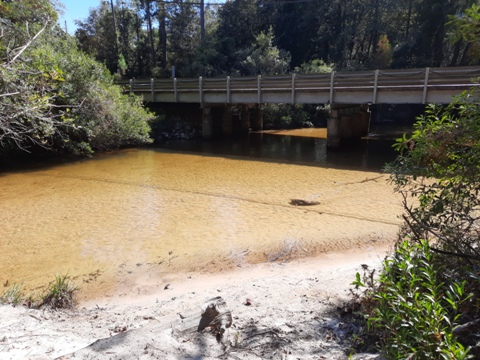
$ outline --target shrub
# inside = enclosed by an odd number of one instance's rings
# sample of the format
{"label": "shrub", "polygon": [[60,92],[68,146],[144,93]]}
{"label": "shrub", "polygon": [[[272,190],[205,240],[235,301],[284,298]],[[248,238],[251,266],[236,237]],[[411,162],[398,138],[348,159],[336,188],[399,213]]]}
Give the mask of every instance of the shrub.
{"label": "shrub", "polygon": [[400,153],[394,163],[388,165],[386,170],[391,173],[390,178],[397,192],[401,194],[405,211],[405,230],[401,235],[408,235],[414,242],[424,239],[435,245],[435,250],[444,254],[444,260],[450,263],[449,271],[455,271],[460,278],[467,279],[467,273],[480,265],[480,220],[478,216],[480,205],[480,174],[478,170],[480,163],[480,106],[477,94],[473,91],[454,99],[448,106],[442,107],[431,105],[427,107],[424,115],[419,118],[410,137],[404,136],[396,141],[395,146]]}
{"label": "shrub", "polygon": [[[460,317],[459,306],[468,299],[464,291],[465,282],[457,282],[452,279],[443,281],[441,275],[444,270],[436,259],[438,255],[433,252],[427,242],[423,241],[413,245],[406,241],[398,244],[396,250],[391,258],[387,258],[383,263],[383,268],[377,283],[372,289],[373,311],[368,320],[368,326],[379,335],[381,350],[388,359],[468,359],[468,350],[454,337],[452,332]],[[357,283],[361,277],[357,274]]]}

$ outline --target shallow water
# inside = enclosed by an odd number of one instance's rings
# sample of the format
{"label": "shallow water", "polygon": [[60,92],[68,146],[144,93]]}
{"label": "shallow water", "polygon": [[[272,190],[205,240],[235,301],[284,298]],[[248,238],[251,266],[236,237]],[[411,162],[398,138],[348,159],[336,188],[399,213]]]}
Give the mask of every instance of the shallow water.
{"label": "shallow water", "polygon": [[[26,289],[37,289],[53,279],[55,274],[68,274],[81,286],[83,298],[115,293],[126,287],[134,287],[140,279],[158,283],[170,273],[180,271],[215,271],[252,262],[286,258],[291,255],[305,255],[345,249],[383,241],[395,232],[400,211],[399,201],[386,181],[386,176],[379,173],[381,160],[357,148],[350,152],[327,153],[322,139],[284,136],[256,134],[248,139],[230,142],[210,143],[201,141],[171,143],[162,148],[124,150],[73,163],[46,166],[32,170],[0,173],[0,284],[23,282]],[[314,206],[294,206],[289,203],[293,199],[320,202]]]}

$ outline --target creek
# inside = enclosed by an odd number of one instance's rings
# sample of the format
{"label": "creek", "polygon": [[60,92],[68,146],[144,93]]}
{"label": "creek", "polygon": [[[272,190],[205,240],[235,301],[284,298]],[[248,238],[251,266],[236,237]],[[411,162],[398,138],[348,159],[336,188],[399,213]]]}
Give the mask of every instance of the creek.
{"label": "creek", "polygon": [[[296,257],[369,246],[391,241],[399,224],[400,202],[381,170],[384,163],[394,159],[390,139],[365,140],[346,150],[328,151],[320,130],[306,130],[301,131],[251,134],[247,139],[209,142],[199,140],[170,142],[155,148],[127,149],[69,163],[41,165],[34,168],[0,173],[0,282],[4,285],[21,282],[27,290],[38,290],[54,278],[54,274],[68,274],[81,287],[81,298],[118,294],[138,287],[138,291],[164,282],[171,273],[220,271],[263,261],[281,261]],[[310,206],[297,206],[289,204],[293,198],[318,204]]]}

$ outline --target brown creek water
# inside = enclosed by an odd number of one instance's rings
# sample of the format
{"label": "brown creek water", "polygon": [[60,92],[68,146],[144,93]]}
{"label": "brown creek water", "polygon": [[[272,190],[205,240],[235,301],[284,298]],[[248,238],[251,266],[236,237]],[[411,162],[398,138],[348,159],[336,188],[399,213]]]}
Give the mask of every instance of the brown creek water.
{"label": "brown creek water", "polygon": [[[187,271],[218,271],[261,261],[285,260],[293,256],[308,256],[330,251],[338,251],[388,242],[393,238],[399,223],[400,202],[387,182],[388,176],[379,172],[383,163],[393,159],[388,146],[375,141],[359,144],[347,151],[331,152],[326,150],[325,139],[263,133],[252,135],[246,140],[212,142],[196,141],[180,141],[169,143],[161,148],[128,149],[65,164],[46,165],[27,170],[0,172],[0,295],[4,285],[21,282],[26,290],[37,290],[53,279],[55,274],[69,274],[81,289],[80,294],[83,299],[115,294],[165,283],[170,273]],[[312,206],[296,206],[289,204],[292,199],[319,202]]]}

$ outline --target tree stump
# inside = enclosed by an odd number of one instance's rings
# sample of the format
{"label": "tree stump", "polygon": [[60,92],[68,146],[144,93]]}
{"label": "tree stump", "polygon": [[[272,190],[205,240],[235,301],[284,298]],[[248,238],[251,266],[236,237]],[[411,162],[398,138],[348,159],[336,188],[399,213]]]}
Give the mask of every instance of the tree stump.
{"label": "tree stump", "polygon": [[208,327],[212,328],[212,332],[216,334],[218,341],[222,338],[225,331],[228,328],[232,325],[232,317],[231,313],[222,297],[218,296],[207,300],[202,307],[202,313],[200,321],[197,330],[199,333]]}

